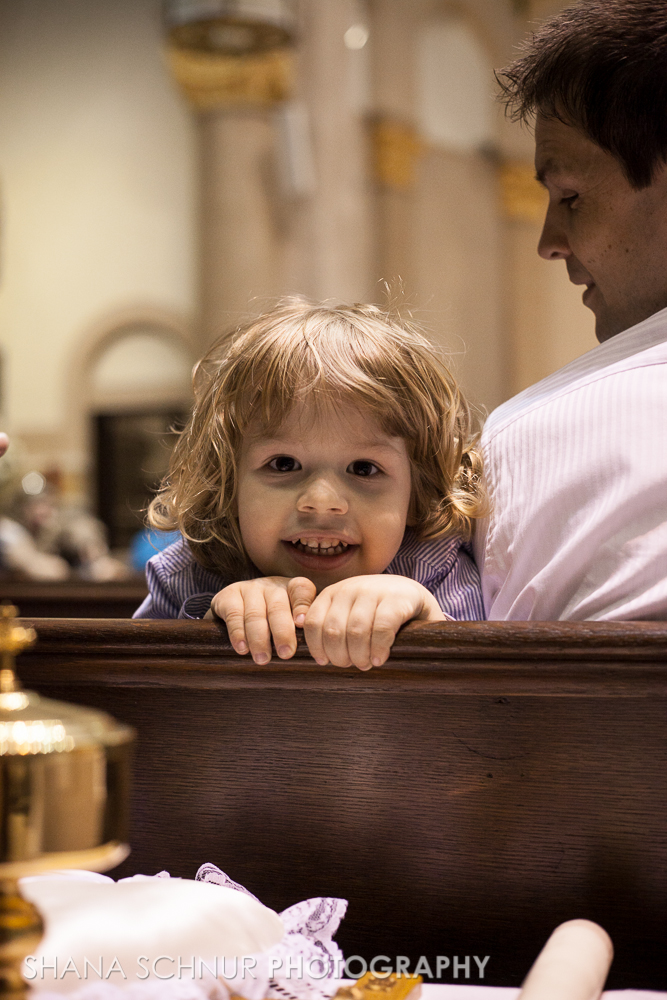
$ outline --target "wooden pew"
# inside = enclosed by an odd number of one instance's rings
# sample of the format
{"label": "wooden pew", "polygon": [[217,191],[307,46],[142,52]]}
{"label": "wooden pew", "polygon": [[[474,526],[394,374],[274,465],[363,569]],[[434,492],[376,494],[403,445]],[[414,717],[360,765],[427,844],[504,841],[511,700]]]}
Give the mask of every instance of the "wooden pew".
{"label": "wooden pew", "polygon": [[[588,917],[609,930],[617,950],[608,987],[667,989],[664,934],[667,923],[667,627],[658,623],[468,623],[407,626],[398,637],[389,664],[369,672],[316,667],[303,646],[294,660],[258,667],[233,653],[223,631],[213,622],[35,620],[40,643],[18,663],[24,685],[49,695],[103,708],[138,728],[131,856],[114,875],[158,872],[193,878],[199,864],[211,860],[277,910],[314,894],[345,896],[351,903],[337,939],[347,954],[420,957],[449,956],[444,981],[481,982],[472,956],[489,957],[483,982],[495,985],[518,985],[552,929],[567,918]],[[470,979],[452,977],[455,957],[470,956]]]}
{"label": "wooden pew", "polygon": [[97,582],[74,580],[52,582],[15,579],[10,576],[2,576],[0,580],[0,601],[8,600],[17,606],[25,617],[72,618],[130,618],[148,593],[145,580],[142,576],[126,581]]}

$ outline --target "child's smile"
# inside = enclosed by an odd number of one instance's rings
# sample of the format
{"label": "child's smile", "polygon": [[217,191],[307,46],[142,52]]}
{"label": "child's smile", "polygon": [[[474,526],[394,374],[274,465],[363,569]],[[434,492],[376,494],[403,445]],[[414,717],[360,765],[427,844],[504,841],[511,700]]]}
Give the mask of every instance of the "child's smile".
{"label": "child's smile", "polygon": [[404,439],[387,435],[373,416],[346,403],[333,403],[316,411],[310,404],[297,405],[274,437],[246,436],[239,465],[238,500],[239,525],[248,556],[265,576],[307,576],[319,589],[352,576],[383,573],[396,554],[404,536],[411,493],[411,469]]}
{"label": "child's smile", "polygon": [[283,540],[283,545],[287,547],[291,557],[305,569],[317,571],[337,569],[351,559],[359,545],[342,540],[335,536],[320,537],[306,532],[306,535],[295,540]]}

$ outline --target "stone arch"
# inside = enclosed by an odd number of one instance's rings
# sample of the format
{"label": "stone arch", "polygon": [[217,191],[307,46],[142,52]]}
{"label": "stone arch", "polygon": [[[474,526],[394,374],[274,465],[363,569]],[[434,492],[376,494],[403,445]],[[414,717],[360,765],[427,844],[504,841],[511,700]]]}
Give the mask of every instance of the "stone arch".
{"label": "stone arch", "polygon": [[[154,406],[179,406],[187,410],[191,399],[191,381],[189,374],[197,356],[197,348],[191,328],[184,318],[171,312],[147,308],[137,308],[109,315],[91,326],[80,339],[71,357],[66,380],[66,417],[64,466],[74,470],[77,487],[73,490],[83,500],[90,500],[93,492],[91,479],[93,446],[91,416],[101,409],[123,412]],[[150,353],[151,342],[159,354],[160,344],[164,347],[156,373],[158,377],[151,382],[146,366]],[[131,372],[129,363],[132,352],[125,350],[133,339],[140,350],[135,358],[139,363]],[[119,376],[123,361],[128,365],[127,385],[124,389]],[[101,371],[105,374],[101,385],[98,377]],[[105,359],[113,361],[104,370]],[[181,377],[176,377],[179,360]]]}
{"label": "stone arch", "polygon": [[495,111],[492,99],[494,60],[478,24],[461,8],[446,8],[433,12],[419,24],[416,41],[416,117],[420,131],[429,144],[465,154],[492,150],[497,144]]}

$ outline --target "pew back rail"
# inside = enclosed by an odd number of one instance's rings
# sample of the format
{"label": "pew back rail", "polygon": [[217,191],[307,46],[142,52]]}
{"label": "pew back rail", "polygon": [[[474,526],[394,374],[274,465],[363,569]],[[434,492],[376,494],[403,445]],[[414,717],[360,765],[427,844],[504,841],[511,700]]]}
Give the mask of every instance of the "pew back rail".
{"label": "pew back rail", "polygon": [[449,980],[458,957],[459,981],[464,981],[467,955],[470,982],[481,982],[473,956],[488,956],[484,982],[517,986],[554,925],[575,916],[597,920],[611,933],[617,952],[610,985],[667,989],[663,941],[667,896],[666,786],[667,628],[659,623],[471,623],[411,624],[398,635],[389,663],[370,672],[316,666],[302,644],[293,660],[259,667],[236,655],[217,622],[34,620],[40,641],[18,664],[23,683],[44,693],[103,708],[138,728],[132,855],[117,874],[169,872],[193,878],[198,865],[211,860],[278,909],[311,895],[340,895],[351,901],[338,938],[347,954],[425,957],[434,969],[437,955],[450,957]]}

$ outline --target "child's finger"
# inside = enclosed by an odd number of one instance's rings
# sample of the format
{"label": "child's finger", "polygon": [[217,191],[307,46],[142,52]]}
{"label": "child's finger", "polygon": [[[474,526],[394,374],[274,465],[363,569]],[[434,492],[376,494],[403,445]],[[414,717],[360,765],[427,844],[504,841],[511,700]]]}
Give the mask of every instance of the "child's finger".
{"label": "child's finger", "polygon": [[266,608],[268,623],[278,656],[283,659],[293,656],[296,651],[296,632],[292,614],[292,609],[287,591],[283,589],[276,589],[266,596]]}
{"label": "child's finger", "polygon": [[245,630],[244,605],[242,594],[236,587],[229,587],[215,595],[212,601],[211,606],[216,615],[225,621],[230,641],[235,651],[242,655],[248,652],[248,647]]}
{"label": "child's finger", "polygon": [[260,665],[267,664],[271,659],[271,639],[267,615],[267,607],[264,592],[254,588],[247,591],[245,595],[244,625],[248,645],[254,662]]}
{"label": "child's finger", "polygon": [[322,622],[321,633],[325,656],[334,665],[342,667],[349,667],[352,663],[347,643],[348,621],[350,611],[353,601],[352,595],[348,592],[342,590],[334,593],[333,597]]}
{"label": "child's finger", "polygon": [[363,671],[371,668],[371,635],[377,607],[377,599],[371,596],[358,596],[350,608],[348,616],[346,634],[347,651],[352,664]]}
{"label": "child's finger", "polygon": [[399,608],[392,601],[384,600],[377,607],[370,637],[370,666],[381,666],[388,658],[397,632],[401,625],[410,618],[410,614]]}
{"label": "child's finger", "polygon": [[325,588],[314,601],[306,615],[304,623],[304,636],[310,653],[317,663],[323,666],[328,664],[329,660],[325,651],[322,631],[325,616],[330,605],[330,596]]}
{"label": "child's finger", "polygon": [[314,583],[305,577],[295,577],[290,580],[287,586],[287,593],[290,600],[294,624],[299,627],[303,627],[305,621],[305,617],[312,604],[315,599],[317,591]]}

